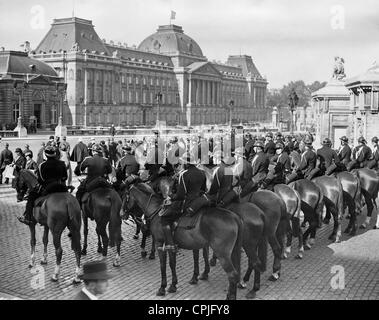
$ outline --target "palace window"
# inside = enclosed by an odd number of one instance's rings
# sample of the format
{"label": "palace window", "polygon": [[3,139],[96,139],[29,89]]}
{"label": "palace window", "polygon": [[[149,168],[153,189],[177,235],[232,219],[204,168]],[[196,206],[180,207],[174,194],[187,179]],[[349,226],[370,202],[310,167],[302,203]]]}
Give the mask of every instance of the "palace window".
{"label": "palace window", "polygon": [[150,79],[150,85],[153,86],[154,84],[154,79],[152,76]]}
{"label": "palace window", "polygon": [[136,76],[135,79],[135,84],[138,85],[139,83],[139,76]]}
{"label": "palace window", "polygon": [[140,99],[139,94],[139,93],[137,90],[135,93],[135,102],[138,103],[139,103],[139,99],[140,101],[139,97]]}
{"label": "palace window", "polygon": [[143,103],[146,104],[147,102],[147,93],[145,90],[143,93]]}
{"label": "palace window", "polygon": [[146,85],[147,83],[146,77],[143,77],[142,80],[143,81],[143,85]]}
{"label": "palace window", "polygon": [[133,84],[133,78],[130,74],[128,78],[129,82],[128,80],[129,84]]}
{"label": "palace window", "polygon": [[13,122],[17,122],[20,115],[20,110],[19,105],[20,104],[17,103],[13,104],[12,109],[12,120]]}
{"label": "palace window", "polygon": [[122,84],[125,84],[125,74],[122,74],[121,76],[121,80]]}
{"label": "palace window", "polygon": [[180,103],[180,94],[178,93],[176,93],[175,102],[178,106]]}
{"label": "palace window", "polygon": [[121,93],[121,102],[124,103],[125,103],[125,90],[122,90]]}
{"label": "palace window", "polygon": [[171,80],[169,78],[168,83],[168,87],[171,87]]}
{"label": "palace window", "polygon": [[364,95],[364,105],[367,106],[371,106],[371,92],[365,92]]}
{"label": "palace window", "polygon": [[163,78],[162,81],[162,86],[165,86],[166,82],[165,78]]}
{"label": "palace window", "polygon": [[159,78],[157,78],[156,81],[156,85],[159,86],[160,84]]}
{"label": "palace window", "polygon": [[149,103],[153,103],[154,99],[153,101],[154,98],[153,97],[153,92],[150,92],[150,99]]}
{"label": "palace window", "polygon": [[133,103],[133,100],[132,91],[129,91],[128,94],[128,101],[129,103]]}

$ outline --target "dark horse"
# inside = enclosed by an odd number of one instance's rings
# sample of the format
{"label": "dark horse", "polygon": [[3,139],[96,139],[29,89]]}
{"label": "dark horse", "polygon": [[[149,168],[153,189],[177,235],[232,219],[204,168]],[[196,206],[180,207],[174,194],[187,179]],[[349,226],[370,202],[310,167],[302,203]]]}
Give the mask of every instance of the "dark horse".
{"label": "dark horse", "polygon": [[[98,238],[98,253],[102,253],[103,257],[107,257],[108,245],[111,247],[116,247],[116,253],[113,265],[115,267],[120,267],[121,231],[121,224],[122,222],[120,213],[122,205],[121,199],[118,193],[114,189],[101,187],[96,189],[83,196],[82,205],[84,228],[84,243],[82,253],[85,256],[87,252],[88,224],[88,218],[96,221],[96,231]],[[108,224],[109,238],[106,230]],[[88,196],[87,201],[84,198]]]}
{"label": "dark horse", "polygon": [[287,240],[286,247],[283,253],[283,258],[286,259],[291,252],[292,238],[294,236],[299,238],[298,252],[296,258],[301,259],[303,258],[304,247],[303,244],[303,236],[301,227],[301,199],[299,193],[295,190],[287,185],[283,184],[278,184],[274,186],[274,192],[281,197],[285,204],[286,208],[287,216],[290,222],[287,229]]}
{"label": "dark horse", "polygon": [[[237,215],[225,209],[215,208],[201,209],[197,214],[199,216],[193,229],[177,228],[174,235],[174,240],[181,248],[191,250],[198,250],[208,246],[212,248],[220,259],[221,265],[228,276],[229,284],[227,299],[236,299],[237,290],[240,274],[240,264],[242,241],[242,221]],[[155,193],[151,193],[151,189],[142,183],[131,186],[129,194],[127,208],[129,212],[136,207],[140,208],[144,214],[146,219],[150,219],[150,229],[158,248],[163,247],[164,241],[164,237],[160,220],[159,212],[162,205],[162,200]],[[158,296],[165,295],[167,284],[166,267],[167,255],[167,251],[163,250],[158,250],[161,272],[161,285],[157,293]],[[169,250],[169,263],[172,274],[172,283],[167,292],[176,292],[177,279],[176,268],[176,251]]]}
{"label": "dark horse", "polygon": [[336,242],[340,242],[342,234],[341,229],[341,224],[344,211],[343,195],[343,191],[342,186],[340,180],[330,176],[321,176],[311,179],[320,189],[323,195],[323,199],[326,209],[326,214],[328,215],[333,214],[334,225],[332,233],[329,237],[329,240]]}
{"label": "dark horse", "polygon": [[[41,208],[34,208],[34,222],[29,226],[31,235],[31,259],[29,267],[34,267],[35,263],[35,248],[36,246],[35,227],[37,223],[41,224],[44,228],[43,240],[44,248],[43,258],[40,264],[47,264],[47,256],[48,234],[49,228],[52,233],[56,256],[56,266],[52,277],[52,281],[58,281],[63,251],[61,245],[61,236],[66,226],[71,234],[71,245],[72,249],[75,253],[76,261],[76,269],[73,283],[80,283],[78,276],[80,271],[80,251],[81,247],[80,240],[81,216],[79,203],[74,196],[67,192],[57,192],[49,194],[43,201]],[[37,178],[30,170],[21,170],[17,176],[15,184],[18,197],[23,197],[23,193],[26,187],[33,190],[37,184]]]}
{"label": "dark horse", "polygon": [[366,221],[359,227],[366,228],[370,221],[374,207],[377,209],[376,200],[378,196],[379,186],[379,179],[376,172],[374,170],[366,168],[354,170],[351,172],[358,177],[360,181],[361,187],[361,192],[365,200],[367,208],[367,217]]}
{"label": "dark horse", "polygon": [[[303,244],[305,247],[305,249],[311,249],[311,244],[315,238],[317,228],[319,225],[320,218],[322,214],[322,210],[324,205],[323,199],[323,195],[319,187],[313,182],[309,180],[305,179],[300,179],[289,184],[289,188],[290,187],[297,191],[300,197],[301,201],[301,210],[304,215],[304,223],[308,222],[309,226],[303,234]],[[311,240],[308,244],[308,238],[310,234]],[[299,229],[300,233],[302,231]]]}

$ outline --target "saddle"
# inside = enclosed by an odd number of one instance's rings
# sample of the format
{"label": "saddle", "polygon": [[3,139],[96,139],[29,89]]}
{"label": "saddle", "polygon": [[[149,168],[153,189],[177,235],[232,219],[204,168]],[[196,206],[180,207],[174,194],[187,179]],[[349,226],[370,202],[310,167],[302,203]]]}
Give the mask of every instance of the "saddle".
{"label": "saddle", "polygon": [[192,214],[187,213],[182,216],[176,221],[174,222],[173,227],[173,229],[174,233],[176,229],[180,228],[188,230],[194,229],[200,217],[200,212],[198,212],[194,215],[190,215]]}
{"label": "saddle", "polygon": [[103,177],[97,177],[92,180],[86,183],[86,191],[90,193],[96,189],[101,188],[107,188],[111,189],[113,188],[111,184]]}

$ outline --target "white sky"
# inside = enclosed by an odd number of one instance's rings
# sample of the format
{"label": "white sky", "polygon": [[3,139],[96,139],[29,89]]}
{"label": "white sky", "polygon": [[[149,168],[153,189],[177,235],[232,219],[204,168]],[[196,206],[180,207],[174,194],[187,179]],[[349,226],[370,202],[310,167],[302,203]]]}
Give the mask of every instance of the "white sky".
{"label": "white sky", "polygon": [[[185,33],[192,37],[201,47],[205,56],[210,60],[220,60],[225,62],[229,54],[246,54],[251,55],[261,73],[267,76],[270,88],[277,88],[293,80],[304,80],[307,84],[316,80],[322,81],[329,80],[336,54],[345,58],[345,70],[348,76],[354,76],[367,70],[375,59],[379,61],[379,1],[375,0],[300,0],[67,0],[0,0],[0,45],[8,49],[22,49],[18,46],[26,40],[30,41],[34,49],[49,29],[53,19],[72,16],[73,2],[75,9],[75,16],[92,20],[98,35],[103,38],[117,42],[125,42],[129,45],[138,44],[146,37],[156,31],[158,25],[168,24],[171,10],[176,11],[176,19],[172,22],[183,27]],[[344,9],[344,29],[333,28],[332,24],[337,22],[343,11],[333,11],[334,6]],[[38,5],[43,9],[43,23],[38,25],[38,18]]]}

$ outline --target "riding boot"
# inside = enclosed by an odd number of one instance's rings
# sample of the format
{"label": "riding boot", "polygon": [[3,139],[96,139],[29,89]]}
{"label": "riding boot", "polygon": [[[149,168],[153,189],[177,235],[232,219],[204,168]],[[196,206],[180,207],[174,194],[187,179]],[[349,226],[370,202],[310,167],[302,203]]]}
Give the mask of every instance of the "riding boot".
{"label": "riding boot", "polygon": [[165,240],[165,250],[175,250],[175,247],[173,239],[172,234],[171,226],[167,224],[162,226],[164,236]]}
{"label": "riding boot", "polygon": [[34,204],[34,200],[29,200],[28,198],[28,201],[26,205],[26,209],[23,215],[23,216],[18,217],[18,220],[22,223],[27,224],[25,225],[30,225],[32,222],[33,208]]}

